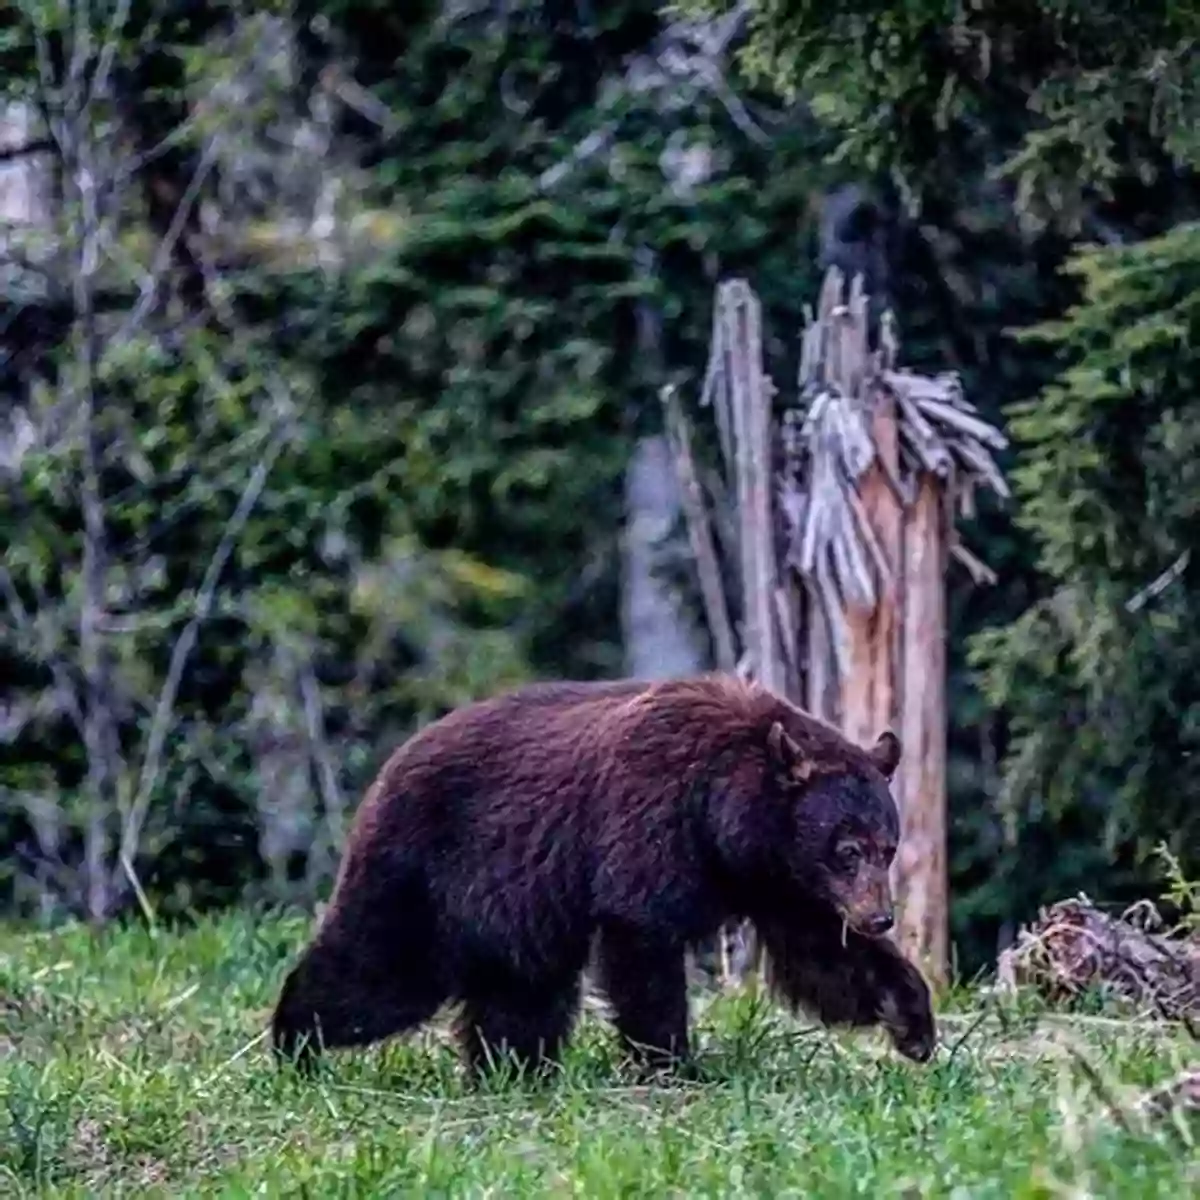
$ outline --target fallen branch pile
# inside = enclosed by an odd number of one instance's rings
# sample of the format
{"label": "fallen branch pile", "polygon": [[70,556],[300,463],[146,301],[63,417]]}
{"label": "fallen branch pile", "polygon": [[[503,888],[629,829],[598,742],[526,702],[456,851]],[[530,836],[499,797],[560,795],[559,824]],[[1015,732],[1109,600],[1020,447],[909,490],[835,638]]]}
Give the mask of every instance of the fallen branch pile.
{"label": "fallen branch pile", "polygon": [[1176,1112],[1190,1114],[1200,1113],[1200,1068],[1194,1067],[1181,1072],[1172,1079],[1144,1094],[1139,1103],[1140,1114],[1148,1118],[1168,1118]]}
{"label": "fallen branch pile", "polygon": [[1015,944],[1000,955],[997,976],[1002,987],[1031,986],[1050,1001],[1063,1001],[1097,988],[1106,996],[1163,1019],[1190,1022],[1200,1019],[1200,936],[1173,937],[1163,931],[1156,910],[1144,901],[1118,917],[1107,915],[1085,898],[1063,900],[1041,911],[1034,925],[1021,931]]}

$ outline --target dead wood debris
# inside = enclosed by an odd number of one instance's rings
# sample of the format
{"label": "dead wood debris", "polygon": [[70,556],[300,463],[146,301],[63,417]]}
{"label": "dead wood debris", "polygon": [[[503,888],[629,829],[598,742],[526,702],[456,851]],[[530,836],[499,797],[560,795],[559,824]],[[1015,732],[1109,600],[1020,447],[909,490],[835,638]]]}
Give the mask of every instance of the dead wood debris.
{"label": "dead wood debris", "polygon": [[1033,925],[1021,931],[1014,945],[1002,952],[998,964],[998,982],[1003,989],[1030,986],[1050,1001],[1064,1001],[1096,987],[1108,997],[1157,1018],[1190,1023],[1200,1020],[1200,935],[1173,936],[1164,930],[1154,905],[1142,901],[1118,917],[1106,914],[1084,897],[1062,900],[1042,910]]}
{"label": "dead wood debris", "polygon": [[1139,1102],[1138,1107],[1141,1113],[1148,1118],[1165,1118],[1177,1113],[1200,1114],[1200,1066],[1194,1066],[1183,1071],[1172,1079],[1146,1093]]}

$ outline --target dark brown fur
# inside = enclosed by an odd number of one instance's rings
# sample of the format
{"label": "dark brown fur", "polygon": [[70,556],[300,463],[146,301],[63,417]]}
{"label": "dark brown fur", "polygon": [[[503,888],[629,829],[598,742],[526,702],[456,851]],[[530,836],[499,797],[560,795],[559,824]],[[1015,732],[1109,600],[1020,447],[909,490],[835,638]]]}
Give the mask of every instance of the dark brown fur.
{"label": "dark brown fur", "polygon": [[456,1034],[468,1064],[478,1069],[499,1049],[535,1065],[554,1060],[576,1020],[582,971],[595,944],[597,971],[625,1043],[651,1059],[679,1059],[689,1054],[684,952],[732,917],[748,917],[761,929],[773,963],[770,978],[780,997],[831,1024],[884,1024],[902,1053],[923,1061],[933,1049],[934,1025],[925,981],[881,934],[892,922],[887,874],[898,836],[898,817],[887,784],[900,756],[897,739],[886,733],[869,753],[775,695],[726,676],[676,681],[541,684],[461,708],[420,731],[393,754],[358,809],[331,902],[310,944],[285,982],[274,1017],[274,1045],[285,1055],[375,1041],[426,1022],[447,1001],[460,1005]]}

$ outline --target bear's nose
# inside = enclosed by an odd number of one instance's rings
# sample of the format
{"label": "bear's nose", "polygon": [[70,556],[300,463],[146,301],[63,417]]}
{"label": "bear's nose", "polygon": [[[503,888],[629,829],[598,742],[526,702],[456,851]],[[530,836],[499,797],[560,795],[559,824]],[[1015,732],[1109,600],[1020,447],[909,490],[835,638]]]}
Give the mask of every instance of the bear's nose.
{"label": "bear's nose", "polygon": [[894,924],[894,917],[892,911],[887,911],[871,916],[864,924],[864,932],[871,936],[879,936],[888,932]]}

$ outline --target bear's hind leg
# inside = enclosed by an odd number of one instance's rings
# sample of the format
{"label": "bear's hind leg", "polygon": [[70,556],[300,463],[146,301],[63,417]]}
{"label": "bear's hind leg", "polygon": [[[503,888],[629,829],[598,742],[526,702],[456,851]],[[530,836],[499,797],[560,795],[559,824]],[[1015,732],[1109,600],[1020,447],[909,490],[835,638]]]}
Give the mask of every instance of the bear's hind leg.
{"label": "bear's hind leg", "polygon": [[478,1076],[498,1066],[511,1055],[520,1069],[542,1074],[556,1063],[573,1027],[579,1009],[580,987],[576,974],[566,982],[536,985],[493,980],[475,984],[465,998],[455,1022],[455,1035],[465,1064],[473,1075]]}
{"label": "bear's hind leg", "polygon": [[614,1011],[614,1023],[625,1047],[648,1067],[677,1066],[689,1060],[688,1013],[684,948],[673,945],[626,924],[610,923],[601,928],[597,953],[598,980]]}

